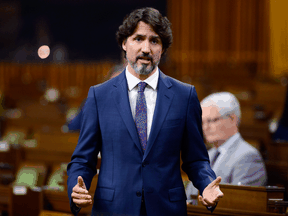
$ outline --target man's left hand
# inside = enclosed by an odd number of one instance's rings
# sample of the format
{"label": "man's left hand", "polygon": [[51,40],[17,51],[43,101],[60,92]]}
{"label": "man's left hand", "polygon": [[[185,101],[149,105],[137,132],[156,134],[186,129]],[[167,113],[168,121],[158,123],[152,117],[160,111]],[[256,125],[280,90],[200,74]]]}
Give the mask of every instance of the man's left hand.
{"label": "man's left hand", "polygon": [[198,197],[199,201],[202,202],[203,205],[207,207],[211,207],[215,206],[218,202],[224,195],[220,189],[219,186],[220,181],[221,183],[221,177],[219,176],[204,189],[203,194],[203,198],[200,194]]}

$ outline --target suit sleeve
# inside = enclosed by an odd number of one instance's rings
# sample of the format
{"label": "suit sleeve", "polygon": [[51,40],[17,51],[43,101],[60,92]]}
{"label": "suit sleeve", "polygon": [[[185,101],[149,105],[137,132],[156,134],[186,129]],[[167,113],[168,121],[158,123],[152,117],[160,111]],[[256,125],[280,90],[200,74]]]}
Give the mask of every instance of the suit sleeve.
{"label": "suit sleeve", "polygon": [[96,99],[94,93],[94,87],[91,87],[88,93],[88,96],[84,107],[83,107],[81,127],[78,143],[71,158],[71,161],[68,165],[67,170],[68,178],[67,182],[68,188],[68,194],[70,202],[71,211],[77,216],[77,212],[75,212],[75,204],[72,202],[71,195],[73,187],[77,184],[77,180],[78,176],[82,176],[83,179],[88,190],[89,190],[93,176],[96,174],[97,157],[101,147],[101,135],[99,126]]}
{"label": "suit sleeve", "polygon": [[211,169],[207,150],[203,141],[202,122],[202,111],[200,105],[195,88],[191,87],[187,112],[186,124],[184,133],[184,137],[182,145],[182,151],[181,155],[183,163],[182,168],[187,174],[189,178],[193,183],[193,184],[200,192],[201,195],[205,187],[215,179],[217,178],[213,170]]}

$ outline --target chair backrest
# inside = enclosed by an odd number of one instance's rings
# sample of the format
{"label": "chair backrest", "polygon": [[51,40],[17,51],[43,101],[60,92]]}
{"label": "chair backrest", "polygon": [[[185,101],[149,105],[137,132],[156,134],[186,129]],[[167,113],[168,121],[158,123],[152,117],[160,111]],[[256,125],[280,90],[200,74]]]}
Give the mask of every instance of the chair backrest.
{"label": "chair backrest", "polygon": [[14,181],[14,185],[17,185],[31,187],[39,187],[43,186],[46,176],[47,172],[47,169],[45,165],[40,163],[22,162],[22,163],[19,167],[18,171],[16,175],[16,180]]}
{"label": "chair backrest", "polygon": [[48,179],[47,184],[47,189],[56,190],[64,191],[65,190],[64,185],[65,184],[64,181],[64,173],[67,169],[67,164],[63,163],[64,164],[59,165],[61,164],[55,165],[52,169],[51,174]]}

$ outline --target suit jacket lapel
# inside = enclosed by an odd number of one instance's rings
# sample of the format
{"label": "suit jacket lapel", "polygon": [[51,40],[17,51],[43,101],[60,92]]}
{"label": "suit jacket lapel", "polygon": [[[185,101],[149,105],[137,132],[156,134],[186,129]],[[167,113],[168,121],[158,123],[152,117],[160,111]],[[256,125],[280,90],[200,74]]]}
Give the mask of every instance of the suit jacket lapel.
{"label": "suit jacket lapel", "polygon": [[125,73],[125,69],[122,73],[115,78],[115,82],[113,85],[114,89],[113,94],[116,105],[121,116],[130,134],[132,139],[140,151],[143,152],[139,139],[135,124],[135,123],[132,116],[130,104],[128,96],[128,87],[126,78]]}
{"label": "suit jacket lapel", "polygon": [[157,93],[157,97],[155,109],[153,117],[152,125],[150,134],[147,145],[147,148],[144,154],[143,160],[145,160],[151,149],[154,144],[156,138],[161,128],[166,116],[171,104],[174,94],[171,89],[172,85],[167,76],[164,74],[159,70],[160,74],[159,75],[158,88]]}
{"label": "suit jacket lapel", "polygon": [[[219,156],[221,160],[219,161],[217,166],[213,167],[213,170],[216,174],[220,172],[218,171],[224,170],[227,165],[227,164],[232,165],[232,164],[228,162],[231,160],[231,156],[233,159],[233,155],[237,149],[238,146],[240,141],[241,141],[241,139],[240,137],[233,142],[233,143],[221,157],[221,155]],[[215,156],[215,153],[214,154]]]}

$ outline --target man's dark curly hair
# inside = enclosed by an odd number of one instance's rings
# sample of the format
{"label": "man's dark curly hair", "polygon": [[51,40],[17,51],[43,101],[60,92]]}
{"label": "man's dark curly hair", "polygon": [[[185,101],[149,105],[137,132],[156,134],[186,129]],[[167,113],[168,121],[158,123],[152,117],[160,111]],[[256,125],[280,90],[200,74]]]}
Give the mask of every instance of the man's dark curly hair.
{"label": "man's dark curly hair", "polygon": [[[163,17],[159,11],[153,8],[147,7],[145,8],[137,9],[132,12],[124,18],[123,24],[119,26],[119,30],[117,31],[116,36],[118,43],[122,50],[122,43],[127,40],[127,38],[133,34],[138,24],[138,22],[142,21],[150,25],[155,32],[157,34],[158,34],[161,39],[163,49],[163,53],[162,56],[166,53],[167,49],[171,46],[173,39],[172,32],[171,27],[170,29],[171,24],[167,18],[168,17]],[[126,53],[123,49],[125,56],[126,59]]]}

